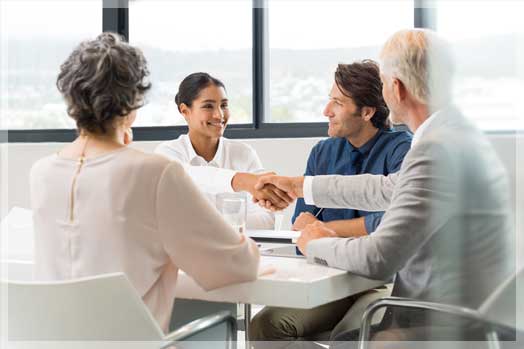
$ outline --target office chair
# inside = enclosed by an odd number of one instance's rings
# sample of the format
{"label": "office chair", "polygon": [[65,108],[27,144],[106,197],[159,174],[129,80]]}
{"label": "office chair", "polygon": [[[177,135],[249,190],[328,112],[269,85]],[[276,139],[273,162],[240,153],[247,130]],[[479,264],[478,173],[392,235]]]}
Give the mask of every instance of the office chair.
{"label": "office chair", "polygon": [[236,319],[227,312],[221,312],[198,319],[170,333],[165,335],[127,278],[123,273],[114,273],[79,279],[55,282],[2,282],[8,291],[8,341],[112,341],[141,342],[141,347],[161,349],[171,347],[176,343],[189,342],[204,331],[223,325],[227,325],[227,331],[225,344],[230,345],[230,341],[236,334]]}
{"label": "office chair", "polygon": [[408,298],[394,297],[383,298],[371,303],[363,314],[359,336],[359,349],[366,349],[370,338],[371,321],[374,313],[379,309],[385,307],[392,307],[424,310],[456,316],[471,321],[476,324],[481,325],[484,330],[486,340],[491,349],[500,349],[499,333],[512,332],[521,333],[524,329],[519,327],[518,317],[524,315],[524,300],[521,296],[517,298],[516,288],[524,286],[524,269],[521,269],[502,284],[485,300],[477,310],[452,305],[420,301]]}

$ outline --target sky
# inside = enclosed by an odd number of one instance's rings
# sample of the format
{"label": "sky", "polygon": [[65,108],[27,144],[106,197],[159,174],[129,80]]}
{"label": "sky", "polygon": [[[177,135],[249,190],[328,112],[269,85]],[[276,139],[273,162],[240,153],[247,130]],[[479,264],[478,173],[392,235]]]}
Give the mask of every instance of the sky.
{"label": "sky", "polygon": [[[413,0],[343,0],[309,0],[303,1],[269,0],[270,47],[290,49],[321,49],[355,47],[381,44],[390,33],[396,30],[412,26],[413,20]],[[198,51],[212,49],[251,49],[251,0],[210,1],[206,0],[130,0],[130,42],[171,50]],[[85,39],[95,37],[101,30],[102,23],[101,8],[102,0],[56,0],[52,1],[32,0],[0,0],[5,28],[10,39],[35,39],[42,38]],[[435,1],[439,10],[437,29],[444,37],[453,40],[503,33],[524,31],[519,19],[524,10],[524,2],[516,0],[444,1]]]}

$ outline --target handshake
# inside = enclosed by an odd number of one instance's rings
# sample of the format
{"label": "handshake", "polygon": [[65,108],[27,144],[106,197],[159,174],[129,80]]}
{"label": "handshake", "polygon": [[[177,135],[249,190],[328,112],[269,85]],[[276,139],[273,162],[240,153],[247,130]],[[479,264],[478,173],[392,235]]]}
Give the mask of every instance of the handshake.
{"label": "handshake", "polygon": [[296,199],[303,196],[303,185],[304,177],[290,177],[278,176],[273,172],[257,174],[237,172],[232,180],[232,188],[236,191],[248,191],[252,196],[254,202],[267,209],[274,211],[283,210]]}
{"label": "handshake", "polygon": [[[247,173],[236,173],[232,180],[232,186],[235,191],[245,191],[250,192],[253,197],[253,201],[263,207],[272,211],[283,210],[297,198],[303,197],[304,176],[290,177],[278,176],[274,173],[255,174]],[[303,212],[297,218],[291,229],[301,231],[301,234],[296,243],[300,251],[307,256],[306,246],[310,241],[322,238],[331,237],[337,237],[337,232],[326,225],[310,213]]]}

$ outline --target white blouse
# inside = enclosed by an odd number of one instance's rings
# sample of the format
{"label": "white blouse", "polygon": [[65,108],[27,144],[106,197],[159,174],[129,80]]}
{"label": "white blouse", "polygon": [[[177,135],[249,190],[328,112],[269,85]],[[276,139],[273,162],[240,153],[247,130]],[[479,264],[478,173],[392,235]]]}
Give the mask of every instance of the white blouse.
{"label": "white blouse", "polygon": [[[185,165],[186,170],[198,186],[206,195],[211,202],[215,205],[215,198],[216,194],[226,192],[233,192],[231,185],[232,179],[236,172],[261,173],[265,171],[257,154],[252,147],[242,142],[228,139],[223,137],[220,138],[218,148],[214,158],[209,163],[202,157],[196,154],[190,139],[188,135],[181,135],[177,139],[164,142],[156,147],[155,152],[165,156],[170,159],[177,160]],[[250,195],[248,193],[247,218],[246,227],[249,229],[272,229],[274,226],[274,214],[264,209],[253,203]]]}
{"label": "white blouse", "polygon": [[222,218],[219,213],[201,193],[179,163],[154,154],[148,154],[128,147],[93,158],[88,158],[79,170],[78,161],[53,155],[40,160],[32,168],[30,178],[31,199],[35,234],[35,279],[40,280],[61,280],[114,272],[124,272],[137,290],[163,329],[167,331],[174,299],[178,268],[183,270],[205,289],[256,279],[259,257],[257,246],[253,241],[238,234]]}

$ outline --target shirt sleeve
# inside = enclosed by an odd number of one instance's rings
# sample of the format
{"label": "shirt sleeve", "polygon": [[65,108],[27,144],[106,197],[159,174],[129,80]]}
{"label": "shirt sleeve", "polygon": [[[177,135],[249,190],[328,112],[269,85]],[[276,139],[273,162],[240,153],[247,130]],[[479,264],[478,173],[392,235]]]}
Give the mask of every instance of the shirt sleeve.
{"label": "shirt sleeve", "polygon": [[[411,145],[411,137],[406,137],[401,141],[397,144],[396,144],[391,152],[390,161],[387,162],[387,173],[394,173],[399,171],[401,167],[404,158],[407,153],[410,149]],[[380,223],[382,218],[384,214],[383,212],[375,212],[377,213],[372,213],[365,216],[365,227],[368,234],[373,233],[377,228]]]}
{"label": "shirt sleeve", "polygon": [[[308,187],[307,196],[306,195],[306,191],[304,191],[304,199],[302,198],[297,199],[294,214],[291,220],[292,224],[293,224],[298,216],[303,212],[308,212],[314,215],[321,209],[311,204],[312,198],[312,185]],[[315,169],[316,161],[316,151],[317,147],[315,146],[312,150],[309,156],[307,163],[306,169],[304,175],[307,176],[314,176],[316,173]],[[322,220],[321,213],[318,219]],[[306,187],[305,183],[303,187]],[[306,201],[306,197],[308,200],[310,201]]]}
{"label": "shirt sleeve", "polygon": [[378,212],[374,213],[371,213],[365,216],[364,217],[364,221],[367,234],[373,233],[379,225],[384,214],[383,212]]}
{"label": "shirt sleeve", "polygon": [[188,164],[183,164],[184,168],[191,178],[198,186],[203,191],[211,194],[226,193],[230,193],[234,192],[231,183],[237,171],[209,166],[192,166]]}
{"label": "shirt sleeve", "polygon": [[313,188],[314,176],[305,176],[304,179],[303,188],[304,200],[307,205],[314,205],[315,203],[313,193]]}
{"label": "shirt sleeve", "polygon": [[164,144],[160,144],[156,148],[154,152],[164,156],[171,160],[177,161],[182,164],[182,165],[191,178],[203,192],[211,194],[226,193],[232,193],[234,191],[231,185],[232,180],[236,173],[236,171],[208,166],[191,166],[182,155],[177,151]]}
{"label": "shirt sleeve", "polygon": [[[361,210],[375,212],[388,210],[391,200],[392,194],[399,177],[397,172],[387,175],[389,176],[366,174],[346,176],[338,175],[326,175],[311,177],[306,176],[304,182],[303,188],[305,201],[325,208],[340,208]],[[310,197],[305,196],[309,192]]]}
{"label": "shirt sleeve", "polygon": [[410,137],[403,140],[398,144],[394,148],[391,153],[390,160],[387,164],[388,168],[387,167],[388,173],[394,173],[399,171],[401,167],[403,161],[406,155],[411,147],[411,139]]}
{"label": "shirt sleeve", "polygon": [[207,290],[224,286],[229,284],[254,280],[257,276],[259,260],[259,253],[255,243],[249,238],[234,231],[230,225],[224,221],[218,212],[201,193],[179,163],[173,161],[165,169],[159,181],[156,194],[156,211],[158,230],[165,250],[175,265],[186,272],[200,285]]}
{"label": "shirt sleeve", "polygon": [[262,173],[266,171],[263,166],[261,161],[258,155],[254,149],[252,147],[248,146],[249,150],[248,162],[247,171],[245,172],[256,173]]}

